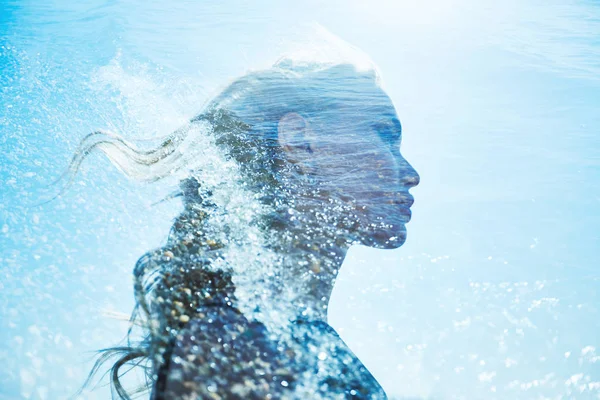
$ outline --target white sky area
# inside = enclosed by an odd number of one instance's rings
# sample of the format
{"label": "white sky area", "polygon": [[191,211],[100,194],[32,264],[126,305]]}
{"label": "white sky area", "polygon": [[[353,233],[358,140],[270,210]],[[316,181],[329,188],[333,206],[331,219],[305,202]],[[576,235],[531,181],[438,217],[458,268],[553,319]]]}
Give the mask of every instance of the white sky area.
{"label": "white sky area", "polygon": [[[90,158],[70,192],[45,208],[30,207],[43,187],[64,169],[79,139],[92,130],[105,127],[131,138],[154,138],[168,133],[199,110],[208,97],[247,70],[267,66],[288,50],[320,41],[315,25],[364,51],[377,65],[403,125],[402,153],[421,175],[421,184],[411,191],[416,200],[405,246],[393,251],[353,248],[339,276],[330,309],[330,322],[394,399],[588,399],[600,397],[598,285],[600,173],[600,9],[595,2],[519,1],[305,1],[299,2],[227,1],[211,6],[197,2],[94,1],[77,4],[61,0],[34,4],[0,0],[0,139],[1,151],[0,260],[0,399],[67,399],[84,379],[95,350],[119,343],[128,325],[106,314],[129,313],[133,305],[131,271],[138,257],[163,243],[179,206],[176,200],[150,207],[170,190],[167,184],[148,187],[129,182],[100,157]],[[84,397],[108,399],[106,386]]]}

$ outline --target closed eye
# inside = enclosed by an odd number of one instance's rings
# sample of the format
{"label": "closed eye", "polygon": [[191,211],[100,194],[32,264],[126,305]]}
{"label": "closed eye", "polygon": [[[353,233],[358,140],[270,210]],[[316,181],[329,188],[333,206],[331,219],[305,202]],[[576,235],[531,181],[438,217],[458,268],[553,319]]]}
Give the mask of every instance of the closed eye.
{"label": "closed eye", "polygon": [[387,118],[387,119],[374,123],[373,127],[380,136],[387,142],[395,143],[399,141],[401,137],[401,125],[397,118]]}

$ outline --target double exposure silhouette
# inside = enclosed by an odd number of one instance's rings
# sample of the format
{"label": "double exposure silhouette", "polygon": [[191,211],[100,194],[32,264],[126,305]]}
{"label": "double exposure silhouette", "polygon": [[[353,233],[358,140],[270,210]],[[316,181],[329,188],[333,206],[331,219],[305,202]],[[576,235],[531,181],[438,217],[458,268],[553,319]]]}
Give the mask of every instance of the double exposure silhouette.
{"label": "double exposure silhouette", "polygon": [[106,132],[95,132],[84,139],[70,166],[72,175],[89,152],[100,150],[129,177],[150,182],[176,173],[182,174],[178,192],[185,208],[175,220],[165,245],[141,257],[134,270],[137,307],[131,318],[144,328],[144,338],[104,352],[96,367],[113,357],[118,357],[111,371],[115,394],[124,399],[131,395],[119,381],[120,369],[127,364],[142,365],[146,372],[148,389],[153,399],[385,399],[381,386],[327,323],[327,308],[334,282],[348,249],[355,243],[382,249],[396,249],[404,243],[413,199],[408,190],[419,183],[419,175],[400,154],[401,126],[393,104],[380,85],[379,75],[372,63],[334,62],[302,62],[286,57],[269,69],[250,73],[234,81],[206,105],[201,112],[154,149],[142,151],[119,136]]}

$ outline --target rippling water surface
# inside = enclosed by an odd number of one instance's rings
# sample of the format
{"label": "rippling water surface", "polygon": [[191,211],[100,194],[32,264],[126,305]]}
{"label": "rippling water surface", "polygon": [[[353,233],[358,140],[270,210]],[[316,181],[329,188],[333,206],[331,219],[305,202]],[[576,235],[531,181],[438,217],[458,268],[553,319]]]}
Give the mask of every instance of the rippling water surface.
{"label": "rippling water surface", "polygon": [[[250,69],[268,66],[288,49],[318,46],[315,23],[365,51],[377,64],[403,123],[403,153],[421,174],[406,245],[395,251],[353,248],[338,279],[330,310],[330,322],[393,398],[454,399],[600,399],[600,271],[600,7],[593,1],[426,1],[415,4],[394,1],[266,2],[227,1],[215,7],[187,0],[173,5],[138,1],[72,2],[57,0],[40,3],[0,0],[0,361],[0,399],[64,399],[76,392],[92,365],[93,351],[119,342],[127,329],[127,316],[133,306],[131,269],[141,254],[161,244],[181,206],[177,201],[157,202],[172,190],[168,183],[150,187],[127,181],[101,157],[90,157],[69,192],[48,205],[36,206],[45,187],[61,174],[82,136],[103,127],[135,139],[153,139],[174,130],[201,108],[202,104],[233,78]],[[100,387],[85,398],[108,399],[108,388]]]}

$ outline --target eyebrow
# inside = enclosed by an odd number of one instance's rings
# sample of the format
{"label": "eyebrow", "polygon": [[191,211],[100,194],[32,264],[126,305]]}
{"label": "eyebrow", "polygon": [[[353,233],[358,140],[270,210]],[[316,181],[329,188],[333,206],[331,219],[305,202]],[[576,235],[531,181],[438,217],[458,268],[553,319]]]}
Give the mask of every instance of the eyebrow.
{"label": "eyebrow", "polygon": [[402,126],[400,121],[396,115],[392,116],[392,122],[394,125],[395,130],[393,131],[397,132],[398,139],[401,136],[402,132]]}
{"label": "eyebrow", "polygon": [[387,140],[400,141],[402,132],[402,127],[400,122],[398,118],[394,115],[388,115],[385,119],[379,120],[372,125],[377,128],[377,132],[383,139]]}

